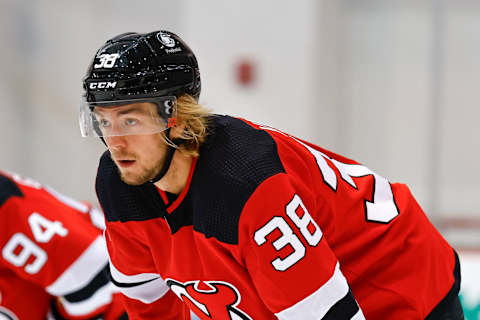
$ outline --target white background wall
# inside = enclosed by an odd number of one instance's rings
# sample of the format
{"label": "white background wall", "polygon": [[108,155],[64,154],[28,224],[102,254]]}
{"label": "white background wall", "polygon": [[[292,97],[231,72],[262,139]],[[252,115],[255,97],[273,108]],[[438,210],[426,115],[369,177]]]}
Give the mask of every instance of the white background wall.
{"label": "white background wall", "polygon": [[[203,88],[201,102],[218,113],[228,113],[275,126],[361,162],[393,181],[406,182],[432,218],[457,217],[479,217],[480,185],[477,160],[480,156],[478,92],[480,69],[480,2],[471,0],[370,0],[224,1],[216,0],[138,1],[118,0],[114,1],[0,0],[1,39],[0,62],[0,97],[2,102],[0,122],[1,168],[33,177],[71,196],[95,202],[93,187],[97,161],[104,147],[100,140],[80,138],[76,117],[81,95],[81,80],[95,51],[108,38],[127,31],[145,32],[165,28],[179,33],[196,52],[201,67]],[[253,86],[243,88],[235,80],[235,65],[245,58],[255,63],[257,79]]]}

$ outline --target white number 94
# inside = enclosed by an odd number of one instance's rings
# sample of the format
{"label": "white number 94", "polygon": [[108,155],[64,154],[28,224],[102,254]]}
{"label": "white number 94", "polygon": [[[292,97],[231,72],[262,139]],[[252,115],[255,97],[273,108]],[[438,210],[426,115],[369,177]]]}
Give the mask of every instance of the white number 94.
{"label": "white number 94", "polygon": [[[2,254],[3,258],[15,266],[20,267],[25,266],[24,271],[30,274],[35,274],[41,269],[48,259],[47,253],[40,247],[23,233],[20,232],[13,235],[2,249]],[[29,224],[35,239],[38,243],[44,243],[49,242],[54,235],[57,234],[62,237],[64,237],[68,234],[68,230],[63,227],[60,221],[50,221],[38,213],[34,212],[28,218]],[[33,256],[33,260],[29,259]]]}

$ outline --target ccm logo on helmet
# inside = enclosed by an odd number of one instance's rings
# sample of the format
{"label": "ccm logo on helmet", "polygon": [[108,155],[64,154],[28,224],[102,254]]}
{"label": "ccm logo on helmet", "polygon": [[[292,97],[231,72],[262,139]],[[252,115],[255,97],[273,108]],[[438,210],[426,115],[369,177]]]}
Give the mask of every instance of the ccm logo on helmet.
{"label": "ccm logo on helmet", "polygon": [[93,82],[89,84],[89,89],[108,89],[112,88],[112,89],[116,87],[117,82],[115,81],[113,82]]}

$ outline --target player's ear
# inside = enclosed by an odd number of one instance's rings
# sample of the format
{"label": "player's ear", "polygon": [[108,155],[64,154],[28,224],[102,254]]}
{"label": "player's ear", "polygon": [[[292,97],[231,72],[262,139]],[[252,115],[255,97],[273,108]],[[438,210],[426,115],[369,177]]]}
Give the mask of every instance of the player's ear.
{"label": "player's ear", "polygon": [[180,121],[176,120],[178,121],[171,127],[170,136],[172,139],[176,138],[180,138],[185,128],[185,121]]}

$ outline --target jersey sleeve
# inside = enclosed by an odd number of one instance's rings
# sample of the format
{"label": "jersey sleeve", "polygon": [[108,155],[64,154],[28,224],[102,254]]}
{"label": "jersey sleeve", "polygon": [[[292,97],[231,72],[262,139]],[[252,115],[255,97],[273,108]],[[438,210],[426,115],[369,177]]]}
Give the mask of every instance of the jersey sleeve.
{"label": "jersey sleeve", "polygon": [[322,199],[315,198],[313,194],[307,190],[296,190],[286,174],[277,174],[262,183],[247,202],[241,217],[239,238],[243,258],[257,290],[265,305],[281,320],[306,319],[365,319],[342,273],[339,263],[315,219],[316,214],[330,214],[328,207]]}
{"label": "jersey sleeve", "polygon": [[2,198],[0,205],[0,234],[1,264],[13,272],[19,279],[34,284],[53,297],[53,315],[58,312],[57,318],[74,319],[85,319],[95,316],[110,314],[119,316],[123,313],[120,300],[116,297],[116,289],[109,280],[108,271],[108,254],[101,230],[92,225],[89,215],[89,206],[66,197],[60,198],[58,194],[35,183],[26,185],[0,174],[0,191]]}
{"label": "jersey sleeve", "polygon": [[106,237],[110,260],[110,266],[113,282],[125,297],[125,305],[130,318],[141,320],[154,319],[177,320],[190,319],[190,314],[186,306],[170,289],[165,282],[157,272],[150,252],[147,246],[142,243],[141,239],[143,235],[134,233],[129,226],[132,222],[107,222]]}

